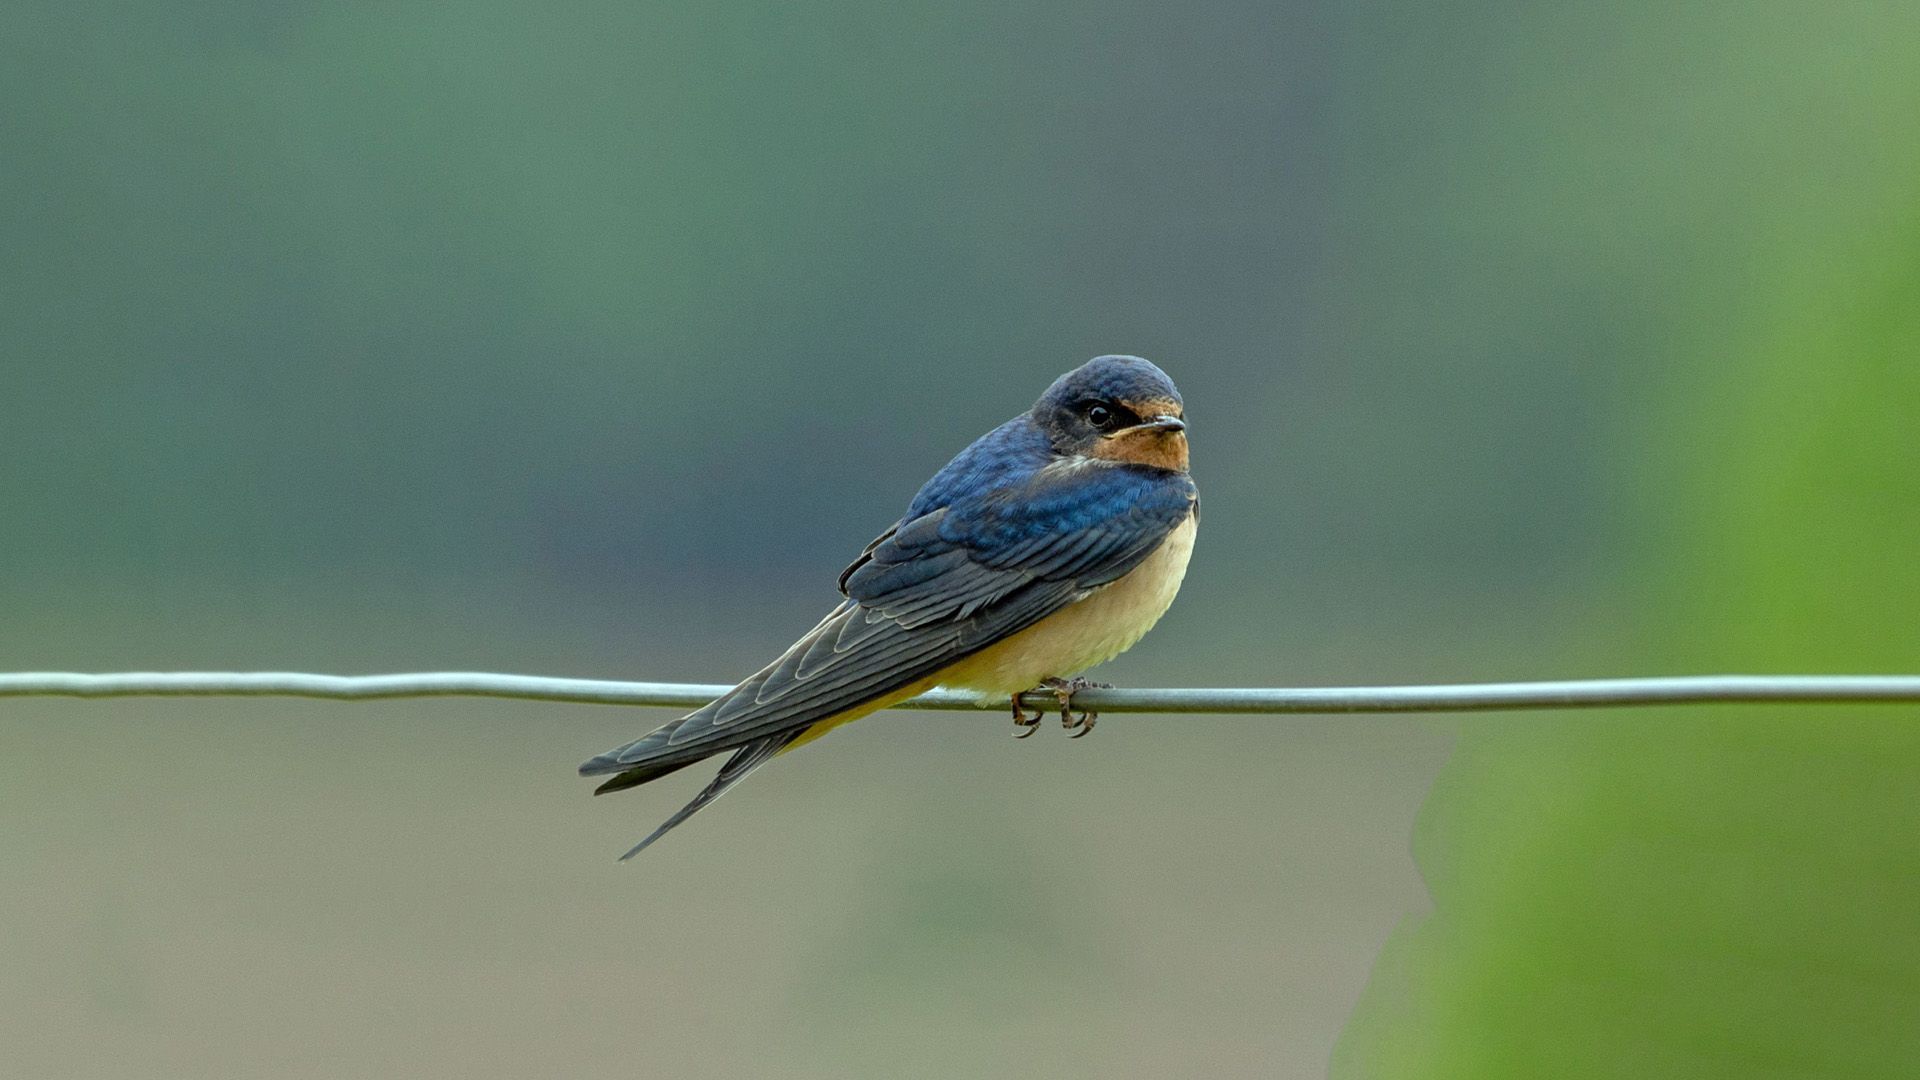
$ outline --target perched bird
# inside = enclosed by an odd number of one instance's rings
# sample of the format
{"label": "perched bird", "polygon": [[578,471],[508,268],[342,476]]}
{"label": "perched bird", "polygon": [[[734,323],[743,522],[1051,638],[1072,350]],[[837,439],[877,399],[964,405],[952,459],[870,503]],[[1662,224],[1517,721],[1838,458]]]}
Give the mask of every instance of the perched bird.
{"label": "perched bird", "polygon": [[902,518],[873,541],[838,578],[844,601],[773,662],[708,705],[581,765],[581,775],[613,774],[595,794],[635,787],[716,754],[732,753],[708,787],[621,858],[631,858],[768,761],[833,729],[939,685],[1011,702],[1018,735],[1030,734],[1042,716],[1025,714],[1018,695],[1042,686],[1055,691],[1064,725],[1079,736],[1092,729],[1094,716],[1072,710],[1071,693],[1093,684],[1067,677],[1116,656],[1136,643],[1168,609],[1185,575],[1199,520],[1181,398],[1168,376],[1144,358],[1112,355],[1096,358],[1057,379],[1030,410],[982,436],[939,471],[916,495]]}

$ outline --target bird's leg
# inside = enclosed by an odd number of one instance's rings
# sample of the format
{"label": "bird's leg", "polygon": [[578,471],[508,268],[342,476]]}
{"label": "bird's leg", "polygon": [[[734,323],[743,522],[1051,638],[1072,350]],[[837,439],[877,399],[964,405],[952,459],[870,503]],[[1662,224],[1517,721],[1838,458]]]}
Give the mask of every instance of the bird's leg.
{"label": "bird's leg", "polygon": [[1021,694],[1017,693],[1011,696],[1012,719],[1017,729],[1014,738],[1026,738],[1035,732],[1040,721],[1044,716],[1044,712],[1037,711],[1030,716],[1024,712],[1020,698]]}
{"label": "bird's leg", "polygon": [[1088,710],[1075,714],[1072,708],[1072,697],[1075,692],[1086,689],[1112,689],[1111,684],[1092,681],[1079,676],[1071,679],[1051,678],[1043,681],[1041,686],[1054,692],[1059,705],[1063,727],[1075,733],[1070,738],[1082,737],[1094,728],[1098,713]]}

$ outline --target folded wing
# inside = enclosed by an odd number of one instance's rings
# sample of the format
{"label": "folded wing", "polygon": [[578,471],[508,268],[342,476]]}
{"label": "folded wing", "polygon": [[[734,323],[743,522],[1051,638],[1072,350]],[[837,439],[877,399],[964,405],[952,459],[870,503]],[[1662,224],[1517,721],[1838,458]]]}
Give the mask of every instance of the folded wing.
{"label": "folded wing", "polygon": [[942,505],[900,523],[876,540],[840,578],[846,600],[772,663],[705,707],[582,765],[582,775],[617,774],[599,790],[620,790],[728,749],[755,747],[754,766],[814,725],[932,678],[949,665],[1075,602],[1137,566],[1194,508],[1194,487],[1185,475],[1129,466],[1101,465],[1051,474],[1042,469],[1029,483]]}

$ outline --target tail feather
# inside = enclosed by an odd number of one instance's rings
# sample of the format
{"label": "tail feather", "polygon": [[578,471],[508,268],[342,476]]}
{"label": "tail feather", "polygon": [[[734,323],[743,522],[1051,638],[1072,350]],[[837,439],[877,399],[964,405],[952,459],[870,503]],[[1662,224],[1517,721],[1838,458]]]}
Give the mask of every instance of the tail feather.
{"label": "tail feather", "polygon": [[612,777],[604,782],[594,790],[593,794],[600,795],[636,787],[675,772],[695,763],[689,760],[660,765],[635,767]]}
{"label": "tail feather", "polygon": [[[783,732],[766,736],[741,746],[728,760],[709,784],[695,798],[622,856],[620,861],[628,860],[727,792],[732,787],[775,756],[797,737],[800,732]],[[641,783],[683,766],[678,764],[662,767],[623,786]],[[614,786],[631,774],[621,774],[601,787],[600,791],[617,790]],[[634,772],[646,773],[645,769]]]}

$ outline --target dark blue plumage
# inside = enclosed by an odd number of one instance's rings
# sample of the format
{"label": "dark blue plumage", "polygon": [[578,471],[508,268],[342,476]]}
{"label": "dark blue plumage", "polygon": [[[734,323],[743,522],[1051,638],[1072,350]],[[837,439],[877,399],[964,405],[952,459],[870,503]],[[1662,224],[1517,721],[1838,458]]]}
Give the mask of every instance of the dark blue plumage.
{"label": "dark blue plumage", "polygon": [[906,514],[907,521],[958,500],[1007,487],[1037,472],[1057,457],[1062,414],[1072,415],[1074,405],[1081,400],[1130,401],[1160,400],[1178,406],[1183,403],[1171,380],[1153,364],[1137,357],[1103,356],[1057,379],[1029,411],[984,434],[934,475],[917,493]]}
{"label": "dark blue plumage", "polygon": [[910,504],[904,520],[911,520],[959,500],[989,492],[1036,472],[1051,460],[1051,447],[1046,434],[1028,414],[1023,414],[983,435],[944,466],[921,488]]}
{"label": "dark blue plumage", "polygon": [[[988,432],[949,462],[915,495],[904,518],[874,541],[839,578],[845,602],[773,663],[707,706],[582,765],[582,774],[616,773],[599,791],[635,786],[718,752],[736,751],[713,784],[633,851],[642,848],[786,748],[933,683],[962,663],[986,663],[984,684],[1005,693],[1027,689],[1042,675],[1066,675],[1123,650],[1163,612],[1184,571],[1198,499],[1186,466],[1185,426],[1178,392],[1160,369],[1136,357],[1101,357],[1058,379],[1029,412]],[[1128,577],[1179,531],[1178,553],[1134,599],[1107,604],[1121,625],[1079,630],[1024,662],[1007,660],[998,646]],[[1075,664],[1073,670],[1046,670],[1054,662]]]}

